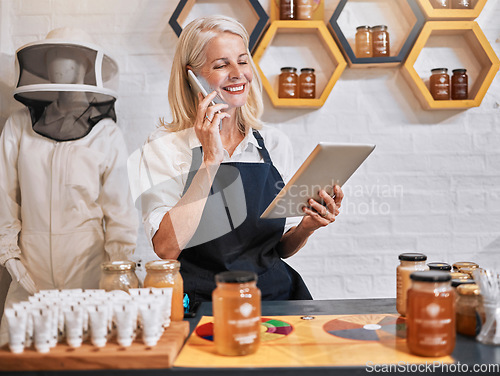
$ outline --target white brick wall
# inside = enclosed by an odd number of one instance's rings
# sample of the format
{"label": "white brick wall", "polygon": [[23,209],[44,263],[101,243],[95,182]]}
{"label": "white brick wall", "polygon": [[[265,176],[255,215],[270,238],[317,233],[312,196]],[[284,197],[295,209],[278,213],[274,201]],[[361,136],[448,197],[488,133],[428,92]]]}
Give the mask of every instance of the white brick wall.
{"label": "white brick wall", "polygon": [[[318,141],[371,142],[378,144],[375,152],[344,188],[347,195],[341,215],[335,224],[317,232],[300,252],[288,261],[303,275],[316,299],[379,297],[395,297],[395,270],[398,254],[407,251],[425,252],[432,261],[474,260],[483,265],[500,267],[500,79],[497,75],[480,107],[463,111],[423,111],[397,68],[384,69],[346,69],[323,107],[317,110],[274,109],[265,93],[265,121],[287,132],[296,150],[295,162],[300,164]],[[0,128],[11,112],[20,106],[12,99],[11,92],[15,84],[14,51],[22,44],[43,38],[53,28],[70,25],[87,30],[119,63],[121,74],[117,110],[120,127],[125,131],[128,150],[134,151],[155,127],[160,116],[169,117],[167,85],[176,37],[167,22],[178,3],[174,0],[0,0]],[[500,56],[500,1],[489,0],[478,21],[496,53]],[[136,257],[145,260],[155,257],[141,232]],[[325,19],[329,19],[339,0],[326,0]],[[261,0],[263,7],[269,12],[269,0]]]}

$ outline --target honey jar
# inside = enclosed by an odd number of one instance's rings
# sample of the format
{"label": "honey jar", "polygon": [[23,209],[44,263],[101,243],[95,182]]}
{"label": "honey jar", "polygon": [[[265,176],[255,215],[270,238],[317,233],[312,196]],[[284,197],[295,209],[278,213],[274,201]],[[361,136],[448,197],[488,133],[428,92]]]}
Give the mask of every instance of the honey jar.
{"label": "honey jar", "polygon": [[298,77],[297,72],[296,74],[297,69],[293,67],[283,67],[279,76],[279,83],[278,98],[298,98]]}
{"label": "honey jar", "polygon": [[373,52],[373,57],[386,57],[390,56],[390,40],[387,25],[377,25],[372,28]]}
{"label": "honey jar", "polygon": [[432,96],[434,100],[450,100],[450,79],[448,73],[448,68],[436,68],[431,70],[432,74],[430,78],[430,91]]}
{"label": "honey jar", "polygon": [[478,264],[473,262],[468,261],[466,262],[457,262],[453,263],[453,270],[459,272],[461,272],[461,269],[465,267],[466,268],[479,268],[479,266]]}
{"label": "honey jar", "polygon": [[261,318],[261,294],[260,289],[256,286],[257,280],[257,274],[247,271],[229,271],[220,273],[215,276],[216,287],[212,294],[214,323],[214,342],[217,353],[222,355],[233,356],[248,355],[256,352],[259,346],[260,342]]}
{"label": "honey jar", "polygon": [[428,267],[425,263],[427,256],[421,253],[403,253],[399,255],[400,264],[397,268],[396,272],[397,278],[397,292],[396,307],[401,316],[405,316],[406,312],[407,298],[407,292],[411,285],[410,274],[416,271],[421,271],[428,270]]}
{"label": "honey jar", "polygon": [[451,354],[455,346],[456,333],[455,320],[455,294],[450,284],[451,277],[450,273],[439,271],[424,271],[411,273],[412,285],[408,292],[407,316],[406,325],[407,330],[406,335],[408,348],[411,353],[420,356],[437,357]]}
{"label": "honey jar", "polygon": [[479,332],[478,328],[480,324],[477,319],[479,308],[482,304],[482,297],[480,293],[479,286],[476,284],[462,284],[456,288],[457,295],[456,304],[456,331],[461,334],[468,336],[476,336]]}
{"label": "honey jar", "polygon": [[313,68],[302,68],[301,73],[299,77],[299,98],[307,98],[311,99],[315,98],[316,94],[316,77]]}
{"label": "honey jar", "polygon": [[428,263],[427,265],[429,268],[429,270],[435,270],[446,271],[450,272],[452,268],[451,265],[448,264],[443,262],[431,262],[433,263]]}
{"label": "honey jar", "polygon": [[431,2],[432,6],[436,9],[445,9],[450,8],[450,0],[431,0]]}
{"label": "honey jar", "polygon": [[296,2],[296,15],[298,20],[311,20],[313,15],[313,0],[295,0]]}
{"label": "honey jar", "polygon": [[297,18],[296,15],[296,1],[298,0],[281,0],[279,1],[280,5],[280,20],[292,20]]}
{"label": "honey jar", "polygon": [[359,26],[356,28],[355,43],[355,54],[357,58],[367,58],[373,56],[373,48],[372,31],[370,26],[363,25],[365,26]]}
{"label": "honey jar", "polygon": [[134,288],[139,288],[139,280],[135,272],[136,264],[131,261],[109,261],[101,264],[101,278],[99,284],[99,288],[106,291],[121,290],[128,292],[129,289]]}
{"label": "honey jar", "polygon": [[451,8],[454,9],[472,9],[472,0],[451,0]]}
{"label": "honey jar", "polygon": [[466,69],[453,69],[453,74],[451,80],[451,99],[456,100],[464,100],[468,99],[468,78]]}
{"label": "honey jar", "polygon": [[173,289],[172,293],[171,314],[170,319],[173,321],[180,321],[184,319],[183,294],[183,280],[179,270],[180,270],[180,262],[177,260],[172,260],[167,259],[163,260],[155,260],[148,262],[145,266],[147,274],[144,280],[144,287],[150,287],[161,288],[172,287]]}

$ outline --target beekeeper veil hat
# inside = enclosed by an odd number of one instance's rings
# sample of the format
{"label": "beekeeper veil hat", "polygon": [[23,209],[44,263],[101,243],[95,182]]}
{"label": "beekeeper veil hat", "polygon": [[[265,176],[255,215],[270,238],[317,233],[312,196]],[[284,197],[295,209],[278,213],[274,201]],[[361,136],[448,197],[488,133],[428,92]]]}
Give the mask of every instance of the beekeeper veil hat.
{"label": "beekeeper veil hat", "polygon": [[[34,131],[58,141],[74,140],[86,136],[97,122],[104,118],[116,120],[114,105],[117,97],[118,67],[114,60],[93,42],[92,38],[83,30],[65,27],[52,30],[47,35],[45,39],[22,46],[16,51],[16,59],[18,64],[19,78],[14,94],[14,98],[27,106],[30,110]],[[59,105],[61,96],[74,101],[74,108],[62,110]],[[71,119],[65,115],[73,115],[75,127],[71,128]],[[60,124],[53,124],[57,120]]]}

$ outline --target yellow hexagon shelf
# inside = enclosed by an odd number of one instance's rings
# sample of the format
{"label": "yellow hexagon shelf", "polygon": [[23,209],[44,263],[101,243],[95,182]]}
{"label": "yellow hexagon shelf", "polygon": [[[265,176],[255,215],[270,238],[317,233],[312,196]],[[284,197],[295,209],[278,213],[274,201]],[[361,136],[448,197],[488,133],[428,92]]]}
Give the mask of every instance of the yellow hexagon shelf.
{"label": "yellow hexagon shelf", "polygon": [[[253,56],[266,91],[275,107],[318,108],[322,106],[347,65],[345,59],[323,21],[300,21],[280,20],[272,22],[256,49]],[[294,66],[302,59],[314,59],[316,74],[317,75],[316,98],[307,99],[301,98],[279,98],[277,94],[278,90],[278,78],[281,66]],[[318,44],[318,39],[321,44],[321,48],[314,48],[313,44]],[[274,76],[273,83],[268,79]],[[306,66],[298,66],[299,70]],[[308,60],[307,64],[311,65]]]}
{"label": "yellow hexagon shelf", "polygon": [[[440,110],[451,109],[466,109],[479,106],[500,67],[500,62],[481,29],[475,21],[429,21],[424,26],[413,48],[410,52],[407,59],[401,69],[403,75],[424,109]],[[469,77],[469,95],[467,100],[434,100],[423,77],[427,80],[430,74],[429,63],[433,64],[432,68],[444,66],[445,62],[439,59],[439,47],[446,49],[452,49],[461,50],[469,65],[464,67],[471,71]],[[425,75],[417,73],[416,62],[427,46],[429,52],[424,60],[426,65]],[[447,67],[450,68],[464,68],[463,67]],[[422,73],[424,69],[418,69]]]}
{"label": "yellow hexagon shelf", "polygon": [[478,17],[485,5],[487,0],[472,0],[472,4],[475,5],[470,9],[441,9],[434,6],[433,3],[437,0],[417,0],[424,13],[427,19],[434,20],[472,20]]}

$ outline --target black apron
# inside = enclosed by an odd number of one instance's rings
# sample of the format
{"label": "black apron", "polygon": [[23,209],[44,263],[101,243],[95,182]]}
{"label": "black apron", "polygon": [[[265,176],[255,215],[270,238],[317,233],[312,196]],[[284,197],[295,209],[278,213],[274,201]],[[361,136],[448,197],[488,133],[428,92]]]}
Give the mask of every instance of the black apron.
{"label": "black apron", "polygon": [[[191,302],[202,301],[211,301],[212,290],[216,287],[214,278],[217,273],[230,270],[245,270],[255,272],[258,276],[257,286],[261,289],[263,300],[308,300],[313,299],[304,282],[298,273],[280,258],[276,248],[283,234],[285,219],[260,219],[261,214],[282,188],[284,184],[281,176],[273,164],[259,132],[253,131],[255,137],[258,142],[264,163],[249,163],[233,162],[221,164],[216,175],[198,227],[191,240],[177,258],[181,263],[181,272],[184,282],[184,290],[188,295]],[[202,151],[200,147],[193,149],[192,163],[183,194],[187,191],[202,161]]]}

